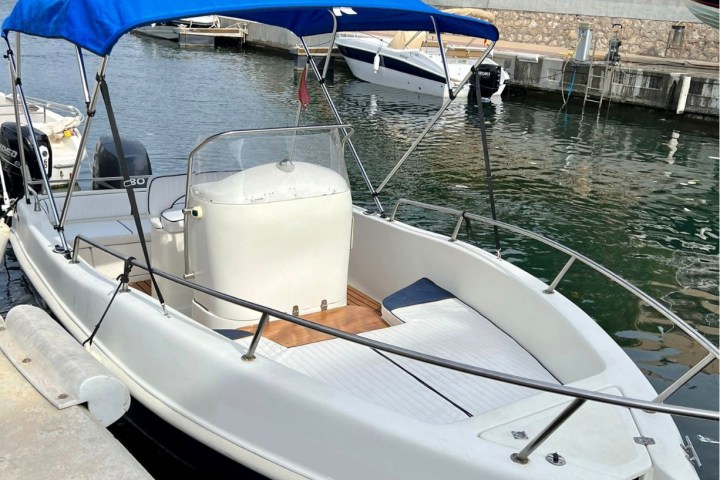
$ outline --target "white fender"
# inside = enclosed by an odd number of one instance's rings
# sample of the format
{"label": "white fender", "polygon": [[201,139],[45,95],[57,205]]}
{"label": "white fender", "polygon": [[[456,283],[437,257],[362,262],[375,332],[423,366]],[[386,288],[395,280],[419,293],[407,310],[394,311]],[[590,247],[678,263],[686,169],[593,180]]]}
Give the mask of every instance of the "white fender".
{"label": "white fender", "polygon": [[0,348],[8,358],[37,390],[59,409],[79,404],[86,403],[89,411],[103,426],[108,426],[124,415],[130,404],[130,396],[127,386],[115,377],[43,310],[29,305],[20,305],[11,309],[5,322],[0,321]]}

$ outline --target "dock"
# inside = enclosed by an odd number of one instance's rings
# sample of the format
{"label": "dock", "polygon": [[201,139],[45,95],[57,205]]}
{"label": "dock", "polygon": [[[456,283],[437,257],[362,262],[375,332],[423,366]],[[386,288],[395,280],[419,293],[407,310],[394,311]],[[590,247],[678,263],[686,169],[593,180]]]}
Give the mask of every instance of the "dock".
{"label": "dock", "polygon": [[[37,390],[15,366],[19,355],[21,364],[44,370],[42,355],[35,338],[29,342],[18,341],[10,336],[19,331],[0,319],[0,401],[0,443],[2,450],[0,457],[0,478],[8,480],[49,479],[148,480],[152,478],[148,473],[87,407],[76,403],[87,399],[78,398],[71,385],[63,385],[63,393],[53,396],[60,409]],[[54,322],[45,312],[34,307],[21,306],[21,312],[11,310],[7,317],[21,313],[23,322],[30,316],[35,327],[34,319],[44,316],[42,322]],[[67,363],[61,364],[71,370],[83,365],[70,358]],[[90,357],[59,325],[55,324],[62,334]],[[52,383],[53,373],[45,373],[43,380],[48,386]],[[110,421],[119,414],[115,413],[104,419],[104,424]],[[108,408],[100,407],[99,411],[108,413]],[[86,400],[91,405],[100,400]]]}
{"label": "dock", "polygon": [[247,30],[243,23],[236,22],[234,25],[226,27],[211,27],[203,28],[185,27],[181,26],[177,28],[178,42],[180,46],[215,46],[222,42],[231,42],[237,45],[242,45],[245,40]]}
{"label": "dock", "polygon": [[678,114],[686,113],[718,119],[720,84],[717,64],[713,62],[693,61],[675,58],[645,56],[621,53],[620,61],[614,64],[605,61],[605,52],[599,52],[584,61],[572,60],[572,51],[563,48],[504,41],[500,40],[495,48],[493,60],[502,66],[510,75],[509,87],[566,94],[573,84],[576,97],[582,101],[585,97],[585,92],[595,100],[602,94],[606,104],[601,104],[595,109],[606,108],[613,103],[636,105],[671,111]]}
{"label": "dock", "polygon": [[246,22],[236,19],[229,19],[228,16],[225,21],[209,27],[197,27],[169,25],[151,25],[138,28],[132,31],[139,35],[165,40],[176,41],[180,46],[187,47],[211,47],[218,46],[222,44],[229,44],[235,46],[243,46],[247,33]]}

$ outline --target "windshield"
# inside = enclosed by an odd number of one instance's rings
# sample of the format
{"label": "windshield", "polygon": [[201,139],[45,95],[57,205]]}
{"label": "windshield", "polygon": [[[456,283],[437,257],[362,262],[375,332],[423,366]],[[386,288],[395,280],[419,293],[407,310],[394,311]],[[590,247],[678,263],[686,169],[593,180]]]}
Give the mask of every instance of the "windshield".
{"label": "windshield", "polygon": [[231,174],[267,164],[275,164],[289,167],[295,163],[309,163],[321,166],[340,174],[349,184],[344,161],[344,144],[347,137],[342,130],[343,126],[292,127],[271,129],[234,131],[222,133],[206,139],[190,154],[189,163],[188,187],[198,183],[204,183],[211,179],[219,180]]}

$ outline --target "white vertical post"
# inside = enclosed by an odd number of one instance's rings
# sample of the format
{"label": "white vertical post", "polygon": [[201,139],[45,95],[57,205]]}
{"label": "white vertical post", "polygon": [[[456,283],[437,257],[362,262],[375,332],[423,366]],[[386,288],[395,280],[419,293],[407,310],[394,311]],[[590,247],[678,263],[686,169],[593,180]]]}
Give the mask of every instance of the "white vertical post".
{"label": "white vertical post", "polygon": [[692,77],[683,74],[681,82],[681,88],[679,96],[677,105],[676,114],[680,114],[684,113]]}

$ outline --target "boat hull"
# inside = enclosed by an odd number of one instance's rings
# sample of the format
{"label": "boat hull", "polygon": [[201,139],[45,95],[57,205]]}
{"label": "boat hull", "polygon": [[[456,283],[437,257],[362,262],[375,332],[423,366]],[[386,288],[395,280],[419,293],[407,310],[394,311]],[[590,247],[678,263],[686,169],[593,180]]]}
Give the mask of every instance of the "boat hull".
{"label": "boat hull", "polygon": [[[451,424],[433,424],[394,412],[274,362],[260,350],[255,362],[242,361],[248,345],[234,342],[170,308],[166,314],[155,299],[133,289],[118,295],[108,312],[91,348],[94,354],[129,387],[133,396],[161,418],[219,452],[272,478],[437,478],[438,471],[448,478],[533,478],[552,476],[554,466],[538,460],[529,468],[508,460],[519,447],[498,438],[498,432],[529,421],[544,423],[569,401],[549,393],[530,397],[518,411],[508,407]],[[111,268],[103,275],[81,258],[89,255],[97,261],[99,252],[81,248],[80,263],[70,263],[51,249],[57,239],[44,211],[21,202],[10,239],[24,272],[58,318],[79,341],[86,339],[103,313],[116,287]],[[393,266],[415,250],[448,272],[447,261],[484,265],[480,273],[499,270],[527,285],[517,292],[542,288],[544,284],[491,255],[464,244],[447,242],[443,237],[376,217],[368,217],[359,209],[354,212],[355,232],[350,281],[373,294],[424,273],[414,261],[412,268]],[[589,348],[596,353],[585,357],[599,374],[568,384],[638,397],[655,394],[640,373],[618,385],[608,376],[616,370],[634,367],[621,350],[584,315],[570,322],[582,342],[573,348]],[[642,413],[633,413],[634,422],[624,409],[616,408],[619,421],[636,423],[645,437],[677,433],[671,420]],[[651,467],[643,448],[637,448],[626,462],[618,478],[635,478]],[[125,192],[78,192],[73,206],[91,211],[114,194],[119,200]],[[608,465],[581,462],[564,470],[576,478],[607,478]],[[573,452],[574,437],[586,428],[583,422],[549,441],[546,447]],[[577,309],[560,295],[549,297],[539,292],[530,295],[552,309],[576,315]],[[408,245],[394,261],[383,249],[382,243],[396,240]],[[365,270],[393,271],[374,284],[365,277]],[[462,281],[466,288],[475,285],[467,275],[454,273],[444,281]],[[134,255],[122,241],[110,247]],[[608,415],[590,405],[587,415]],[[141,211],[146,201],[137,190]],[[666,478],[658,468],[653,478]]]}
{"label": "boat hull", "polygon": [[[345,37],[337,40],[336,43],[354,76],[367,82],[414,92],[441,97],[449,97],[445,73],[440,59],[416,50],[398,50],[387,47],[381,40]],[[451,79],[451,85],[455,88],[464,77],[470,74],[470,70],[475,60],[469,59],[449,59],[448,64],[448,73]],[[487,96],[498,97],[503,93],[508,76],[506,72],[502,70],[499,87]],[[458,96],[465,96],[469,93],[467,85],[458,92]],[[486,59],[482,64],[497,65],[492,60]]]}
{"label": "boat hull", "polygon": [[717,29],[719,28],[720,15],[718,7],[718,0],[686,0],[685,2],[689,11],[698,19],[705,24]]}
{"label": "boat hull", "polygon": [[174,25],[153,25],[149,26],[140,27],[134,30],[135,33],[149,37],[166,40],[177,41],[179,37],[178,27]]}

